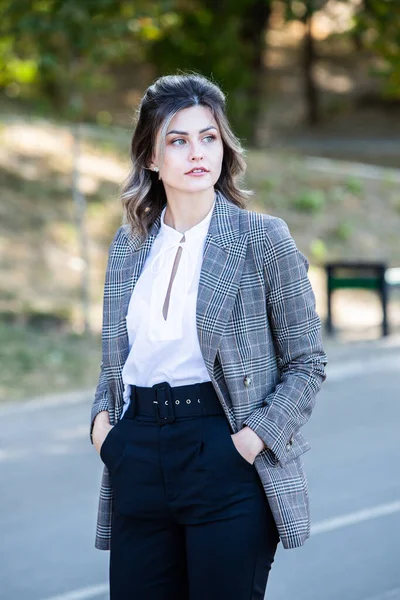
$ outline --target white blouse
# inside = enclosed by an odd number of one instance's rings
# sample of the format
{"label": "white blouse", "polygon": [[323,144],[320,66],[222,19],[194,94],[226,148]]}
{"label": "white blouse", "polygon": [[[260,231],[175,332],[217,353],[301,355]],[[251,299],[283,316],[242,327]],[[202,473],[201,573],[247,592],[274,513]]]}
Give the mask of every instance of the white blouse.
{"label": "white blouse", "polygon": [[[121,375],[125,386],[123,415],[130,402],[130,385],[151,387],[152,385],[166,381],[173,387],[207,381],[211,381],[200,350],[196,325],[196,308],[197,294],[205,241],[215,202],[203,220],[183,233],[165,224],[164,219],[166,205],[162,211],[160,228],[147,257],[140,276],[135,285],[130,301],[126,318],[130,351]],[[171,288],[167,316],[164,320],[163,310],[176,255],[179,247],[183,248]]]}

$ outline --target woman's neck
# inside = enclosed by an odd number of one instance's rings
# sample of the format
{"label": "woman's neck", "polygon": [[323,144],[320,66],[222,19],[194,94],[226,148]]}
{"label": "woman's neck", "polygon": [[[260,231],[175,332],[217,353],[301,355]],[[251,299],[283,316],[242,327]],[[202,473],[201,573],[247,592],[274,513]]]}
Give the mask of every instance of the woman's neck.
{"label": "woman's neck", "polygon": [[186,193],[181,195],[176,194],[167,196],[167,207],[164,216],[164,220],[165,224],[177,230],[178,232],[183,233],[196,225],[204,219],[211,209],[215,196],[215,192],[213,188],[201,195],[197,195]]}

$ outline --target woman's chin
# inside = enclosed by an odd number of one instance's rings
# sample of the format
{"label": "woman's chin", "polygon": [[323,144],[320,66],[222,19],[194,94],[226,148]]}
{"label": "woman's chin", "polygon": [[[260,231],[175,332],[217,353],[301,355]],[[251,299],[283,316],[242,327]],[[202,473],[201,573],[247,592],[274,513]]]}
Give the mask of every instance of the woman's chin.
{"label": "woman's chin", "polygon": [[202,181],[192,181],[188,183],[185,182],[185,185],[180,184],[179,186],[165,186],[167,190],[172,193],[177,192],[182,193],[198,193],[205,192],[211,189],[214,189],[214,184],[211,180],[206,181]]}

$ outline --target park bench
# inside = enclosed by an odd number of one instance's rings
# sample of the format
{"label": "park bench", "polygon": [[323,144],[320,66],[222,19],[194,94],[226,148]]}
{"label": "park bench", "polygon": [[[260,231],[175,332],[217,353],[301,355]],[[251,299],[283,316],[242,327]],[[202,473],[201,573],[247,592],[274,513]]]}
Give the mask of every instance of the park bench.
{"label": "park bench", "polygon": [[382,335],[386,337],[389,333],[389,328],[387,311],[389,296],[389,290],[397,287],[400,288],[400,268],[389,268],[385,263],[377,262],[366,262],[359,261],[355,262],[332,262],[325,264],[325,269],[327,281],[327,317],[326,328],[328,333],[332,334],[334,330],[332,316],[332,294],[334,290],[347,288],[360,289],[369,289],[377,292],[381,302],[383,318],[382,319]]}

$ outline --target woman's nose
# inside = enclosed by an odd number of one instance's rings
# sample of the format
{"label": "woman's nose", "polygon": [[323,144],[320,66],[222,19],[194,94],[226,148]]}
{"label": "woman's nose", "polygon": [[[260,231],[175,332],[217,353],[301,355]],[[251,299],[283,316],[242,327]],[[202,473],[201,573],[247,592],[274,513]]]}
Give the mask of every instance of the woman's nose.
{"label": "woman's nose", "polygon": [[200,160],[203,158],[203,154],[202,149],[198,146],[193,146],[191,150],[190,158],[192,161],[195,160]]}

